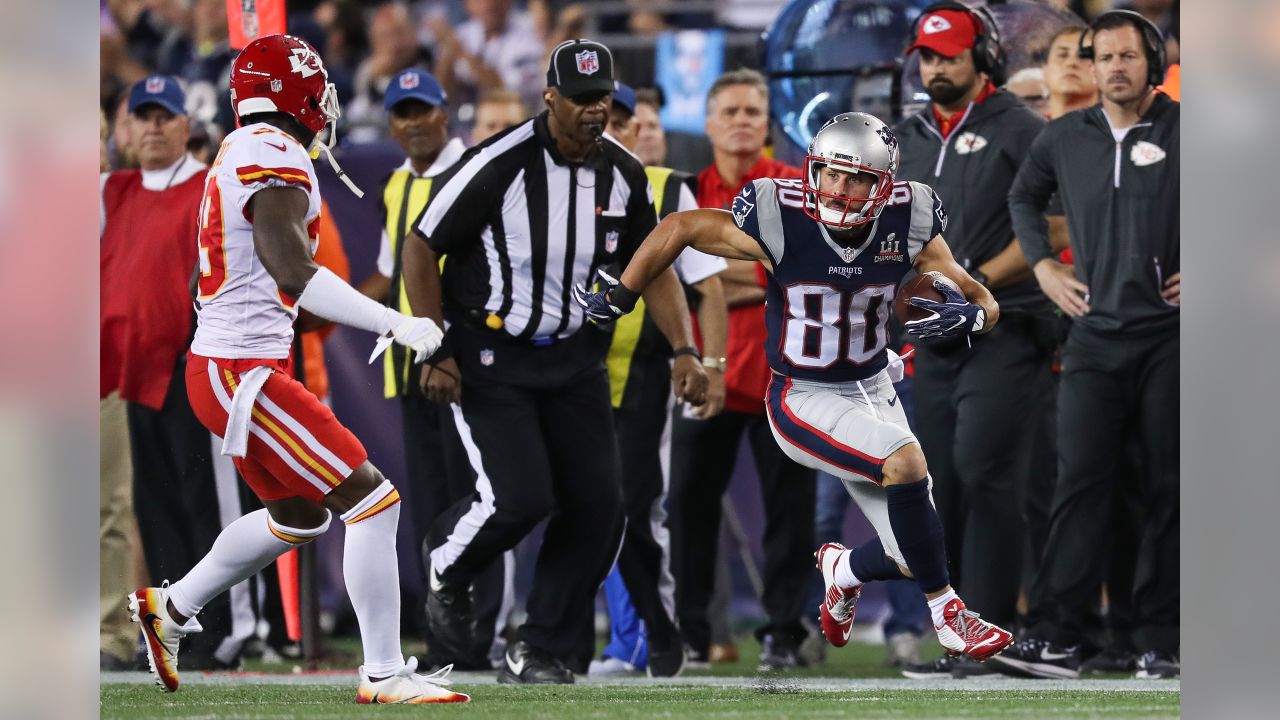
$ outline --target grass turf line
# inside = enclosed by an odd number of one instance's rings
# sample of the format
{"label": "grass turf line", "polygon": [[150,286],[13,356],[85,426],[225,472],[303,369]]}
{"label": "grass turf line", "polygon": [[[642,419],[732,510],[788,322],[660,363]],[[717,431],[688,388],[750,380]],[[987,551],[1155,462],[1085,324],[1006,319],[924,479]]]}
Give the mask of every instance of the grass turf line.
{"label": "grass turf line", "polygon": [[456,689],[473,694],[473,703],[426,708],[407,706],[362,707],[354,703],[354,687],[236,686],[191,686],[169,695],[149,686],[105,685],[101,693],[101,718],[168,719],[231,718],[320,720],[361,717],[421,717],[424,712],[462,717],[518,717],[522,720],[601,717],[620,718],[828,718],[854,714],[859,718],[933,717],[1011,718],[1139,718],[1176,717],[1179,713],[1179,693],[1170,691],[1120,693],[1085,691],[886,690],[842,692],[820,692],[701,687],[610,687],[588,686],[550,687],[490,686]]}

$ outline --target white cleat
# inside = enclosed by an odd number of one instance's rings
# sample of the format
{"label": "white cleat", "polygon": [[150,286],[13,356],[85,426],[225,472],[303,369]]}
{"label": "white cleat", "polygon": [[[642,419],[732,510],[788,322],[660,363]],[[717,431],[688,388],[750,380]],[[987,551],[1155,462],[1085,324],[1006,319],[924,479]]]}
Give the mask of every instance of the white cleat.
{"label": "white cleat", "polygon": [[168,598],[168,582],[164,581],[160,587],[141,588],[128,596],[128,609],[131,621],[140,624],[145,641],[149,667],[158,685],[168,692],[175,692],[179,686],[178,663],[179,641],[188,634],[202,631],[202,627],[192,617],[185,626],[179,626],[171,617],[167,610]]}
{"label": "white cleat", "polygon": [[362,666],[359,671],[361,679],[357,694],[357,702],[361,704],[408,704],[463,703],[470,701],[470,696],[450,690],[445,687],[451,682],[448,677],[453,665],[449,665],[429,675],[416,674],[417,657],[410,657],[400,671],[379,681],[371,681]]}

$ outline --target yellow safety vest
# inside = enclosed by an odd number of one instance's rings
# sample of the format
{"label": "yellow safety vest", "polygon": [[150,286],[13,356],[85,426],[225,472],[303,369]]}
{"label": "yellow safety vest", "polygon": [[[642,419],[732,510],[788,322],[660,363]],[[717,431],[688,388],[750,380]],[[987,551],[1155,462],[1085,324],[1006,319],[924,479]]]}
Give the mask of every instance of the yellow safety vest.
{"label": "yellow safety vest", "polygon": [[[408,315],[413,315],[402,281],[402,257],[403,239],[422,212],[429,199],[432,187],[432,177],[416,177],[409,169],[398,169],[391,174],[383,187],[384,222],[394,262],[389,295],[384,302]],[[409,377],[412,366],[407,348],[395,342],[384,355],[384,397],[391,398],[401,396],[417,379]]]}

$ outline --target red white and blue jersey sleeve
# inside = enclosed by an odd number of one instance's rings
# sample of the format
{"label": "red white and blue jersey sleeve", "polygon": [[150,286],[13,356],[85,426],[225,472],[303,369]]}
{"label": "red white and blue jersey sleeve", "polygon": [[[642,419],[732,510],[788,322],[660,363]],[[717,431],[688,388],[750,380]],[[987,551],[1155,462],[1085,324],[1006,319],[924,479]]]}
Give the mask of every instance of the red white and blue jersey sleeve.
{"label": "red white and blue jersey sleeve", "polygon": [[905,183],[895,183],[894,198],[897,199],[907,192],[911,208],[911,216],[907,247],[910,258],[914,259],[932,239],[944,233],[947,226],[947,216],[940,198],[929,185],[913,181]]}
{"label": "red white and blue jersey sleeve", "polygon": [[781,184],[794,182],[798,189],[799,181],[780,180],[771,178],[762,178],[746,184],[732,202],[730,210],[736,226],[759,243],[775,268],[782,260],[785,244],[779,194],[793,189],[789,187],[781,188]]}

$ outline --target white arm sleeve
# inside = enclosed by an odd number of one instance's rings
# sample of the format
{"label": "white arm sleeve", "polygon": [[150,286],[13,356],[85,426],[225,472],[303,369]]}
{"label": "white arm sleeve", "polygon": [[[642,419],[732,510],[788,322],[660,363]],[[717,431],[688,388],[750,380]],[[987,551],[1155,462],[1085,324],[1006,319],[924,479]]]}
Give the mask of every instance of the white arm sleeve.
{"label": "white arm sleeve", "polygon": [[319,267],[298,298],[298,306],[329,321],[385,335],[405,318],[402,314],[363,295],[327,268]]}

